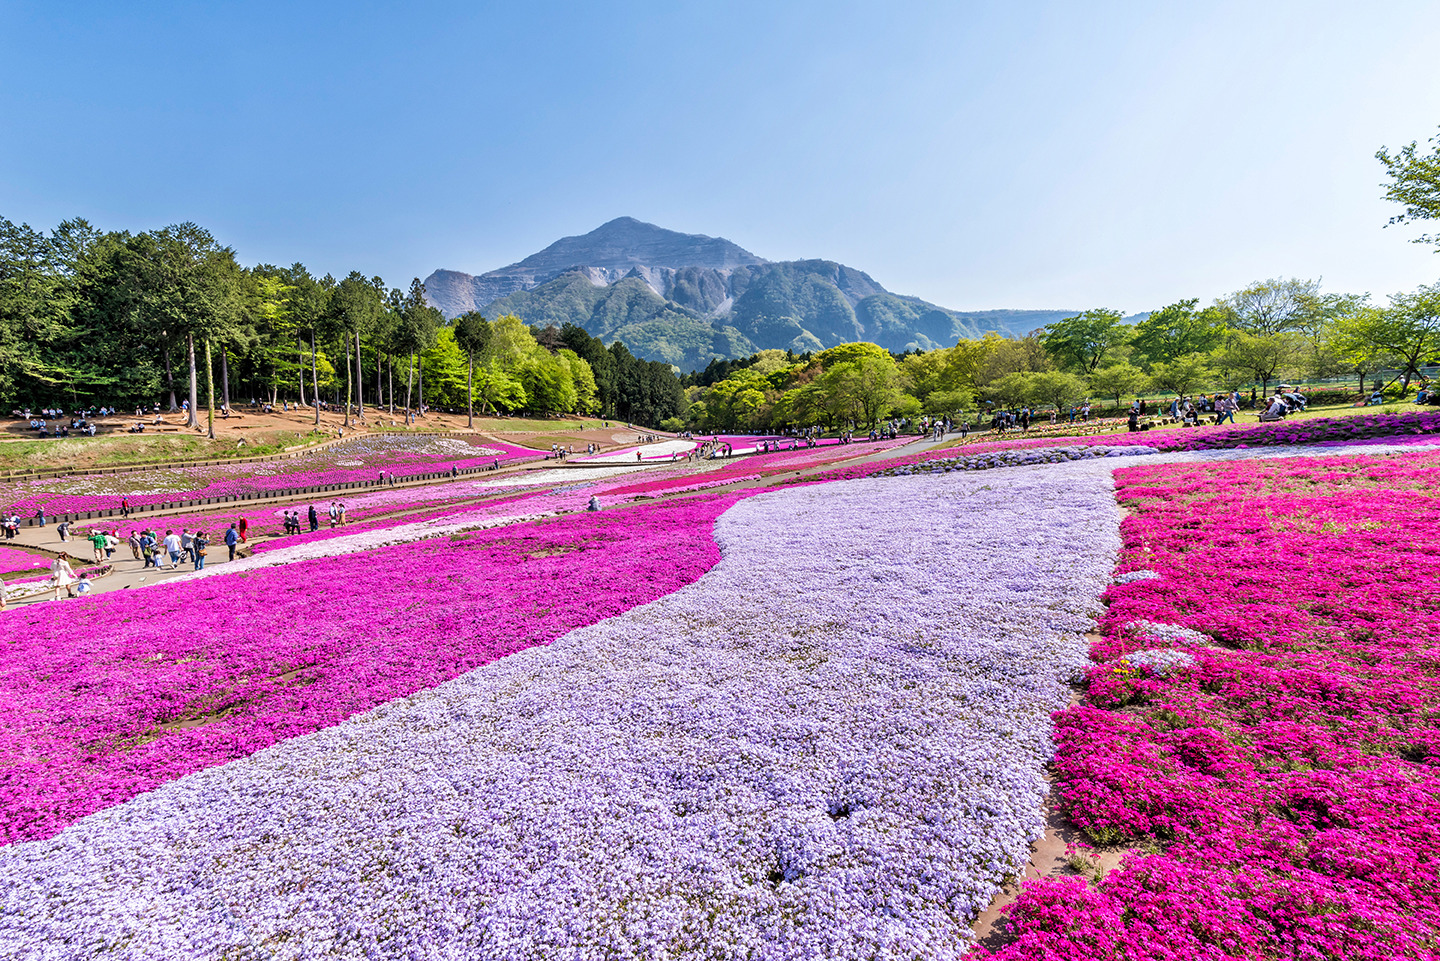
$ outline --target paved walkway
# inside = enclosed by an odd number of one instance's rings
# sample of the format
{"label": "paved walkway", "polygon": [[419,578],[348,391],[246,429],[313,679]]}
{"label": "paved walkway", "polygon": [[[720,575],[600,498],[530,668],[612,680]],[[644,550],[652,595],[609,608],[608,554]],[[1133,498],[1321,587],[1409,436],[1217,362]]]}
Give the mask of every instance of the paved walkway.
{"label": "paved walkway", "polygon": [[[62,550],[70,554],[72,567],[78,572],[95,564],[93,549],[83,535],[92,528],[129,530],[130,526],[158,528],[158,532],[185,527],[185,514],[196,512],[214,513],[226,505],[208,505],[200,508],[179,509],[161,514],[137,514],[128,519],[114,518],[73,523],[70,541],[61,542],[56,524],[51,523],[43,527],[21,527],[18,538],[0,541],[0,545],[36,549],[46,564]],[[193,570],[193,563],[183,560],[173,569],[168,566],[158,569],[146,567],[143,561],[134,558],[127,543],[122,543],[108,562],[113,565],[112,573],[93,581],[92,593],[97,594],[154,584]],[[927,436],[901,446],[879,451],[869,451],[867,442],[861,441],[846,447],[854,456],[845,460],[845,464],[865,463],[914,454],[940,443]],[[206,560],[206,569],[224,566],[228,561],[228,549],[219,539],[223,532],[210,545]],[[769,486],[773,477],[705,489],[707,494],[725,490]],[[53,601],[53,590],[37,597],[11,601],[12,606]],[[304,498],[277,498],[259,503],[298,503],[314,501],[315,495]],[[836,468],[834,463],[794,471],[798,474],[820,473]],[[439,486],[452,482],[446,478],[397,486]],[[632,508],[644,502],[623,502],[604,506],[608,510]],[[475,502],[510,493],[504,490],[463,502]],[[560,477],[554,480],[554,486],[572,483],[572,479]],[[406,510],[396,510],[397,524],[403,524]],[[686,496],[697,492],[682,492],[672,495],[657,493],[656,497]],[[255,540],[270,542],[284,539],[267,537]],[[476,480],[474,475],[461,475],[460,480]],[[560,466],[552,462],[546,466],[553,471]],[[947,435],[946,440],[958,438],[959,434]],[[258,502],[246,501],[247,507]],[[764,463],[763,454],[757,466]]]}

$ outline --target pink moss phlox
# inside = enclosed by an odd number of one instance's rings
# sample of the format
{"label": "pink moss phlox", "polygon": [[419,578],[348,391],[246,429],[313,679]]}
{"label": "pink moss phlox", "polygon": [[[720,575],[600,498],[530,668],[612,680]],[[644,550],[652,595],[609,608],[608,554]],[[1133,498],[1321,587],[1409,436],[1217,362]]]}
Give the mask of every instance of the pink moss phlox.
{"label": "pink moss phlox", "polygon": [[656,599],[698,578],[720,558],[712,536],[714,520],[743,494],[693,498],[509,527],[141,591],[111,593],[69,603],[23,607],[5,615],[0,643],[0,708],[7,719],[0,742],[0,837],[5,843],[51,836],[76,819],[198,769],[226,762],[456,676],[498,658]]}
{"label": "pink moss phlox", "polygon": [[[1433,482],[1440,454],[1150,466],[1117,471],[1118,499],[1128,510],[1120,570],[1151,569],[1163,576],[1110,587],[1084,704],[1057,714],[1056,794],[1065,813],[1099,843],[1150,846],[1093,886],[1071,879],[1030,883],[1009,915],[1019,940],[997,953],[1006,960],[1191,957],[1432,958],[1440,930],[1440,686],[1440,488]],[[1155,633],[1135,629],[1136,622],[1180,625],[1209,635],[1213,644],[1187,646],[1195,665],[1164,676],[1119,660],[1122,654],[1158,645]]]}

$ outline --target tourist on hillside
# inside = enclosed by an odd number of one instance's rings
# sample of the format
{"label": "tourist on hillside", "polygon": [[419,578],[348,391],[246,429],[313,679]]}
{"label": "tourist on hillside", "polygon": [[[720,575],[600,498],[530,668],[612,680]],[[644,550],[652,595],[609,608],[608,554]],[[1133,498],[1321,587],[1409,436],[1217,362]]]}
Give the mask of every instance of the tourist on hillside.
{"label": "tourist on hillside", "polygon": [[68,521],[61,521],[57,527],[57,531],[60,541],[64,543],[69,541],[69,525]]}
{"label": "tourist on hillside", "polygon": [[182,528],[180,536],[181,550],[186,561],[193,561],[193,536],[189,533],[187,529]]}
{"label": "tourist on hillside", "polygon": [[318,512],[313,504],[309,506],[308,517],[310,531],[313,532],[317,531],[319,526],[319,521]]}
{"label": "tourist on hillside", "polygon": [[130,505],[129,507],[128,497],[122,497],[121,509],[122,517],[128,518],[130,511]]}
{"label": "tourist on hillside", "polygon": [[79,577],[76,587],[77,593],[81,596],[86,596],[90,594],[92,590],[92,585],[89,578],[90,576],[88,572],[82,572]]}
{"label": "tourist on hillside", "polygon": [[239,539],[235,524],[232,523],[224,536],[224,542],[227,546],[229,555],[228,560],[235,561],[236,550]]}
{"label": "tourist on hillside", "polygon": [[597,494],[592,494],[589,500],[586,510],[592,512],[596,512],[601,509],[599,499]]}
{"label": "tourist on hillside", "polygon": [[202,531],[197,531],[193,540],[193,555],[194,559],[193,570],[203,570],[209,541],[207,535]]}
{"label": "tourist on hillside", "polygon": [[140,539],[136,531],[132,529],[132,531],[128,539],[128,543],[132,551],[133,559],[141,559],[141,548]]}
{"label": "tourist on hillside", "polygon": [[247,541],[248,521],[245,517],[240,517],[238,520],[238,524],[237,528],[240,541],[243,543]]}
{"label": "tourist on hillside", "polygon": [[343,526],[346,522],[346,506],[341,502],[336,505],[337,518],[339,525]]}
{"label": "tourist on hillside", "polygon": [[52,582],[55,592],[54,600],[59,601],[62,588],[71,598],[77,596],[73,586],[77,579],[69,561],[69,555],[62,551],[51,564]]}
{"label": "tourist on hillside", "polygon": [[103,532],[99,530],[92,530],[89,540],[92,545],[94,553],[94,558],[97,563],[104,559],[105,541],[105,536]]}

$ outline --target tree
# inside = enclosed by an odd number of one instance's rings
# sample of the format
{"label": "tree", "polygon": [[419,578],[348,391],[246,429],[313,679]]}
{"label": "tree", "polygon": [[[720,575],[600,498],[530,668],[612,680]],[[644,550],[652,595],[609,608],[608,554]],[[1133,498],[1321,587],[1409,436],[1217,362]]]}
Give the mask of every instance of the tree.
{"label": "tree", "polygon": [[1072,373],[1056,371],[1038,372],[1025,375],[1029,380],[1029,395],[1033,400],[1054,406],[1058,410],[1063,409],[1072,404],[1082,402],[1087,396],[1087,385],[1084,380]]}
{"label": "tree", "polygon": [[1316,306],[1319,288],[1319,281],[1278,278],[1256,282],[1216,304],[1231,311],[1231,327],[1264,337],[1298,329],[1306,323]]}
{"label": "tree", "polygon": [[854,411],[866,425],[872,426],[901,399],[899,369],[893,358],[886,351],[883,356],[869,354],[835,364],[826,371],[821,381],[841,399],[840,407]]}
{"label": "tree", "polygon": [[1262,391],[1267,390],[1269,381],[1278,373],[1293,363],[1298,351],[1298,346],[1294,334],[1257,334],[1241,330],[1232,331],[1216,356],[1217,364],[1223,371],[1244,371],[1260,384]]}
{"label": "tree", "polygon": [[1151,373],[1151,380],[1154,387],[1183,397],[1214,375],[1204,356],[1193,354],[1179,357],[1170,362],[1155,365]]}
{"label": "tree", "polygon": [[1407,391],[1412,378],[1440,352],[1440,282],[1413,292],[1391,295],[1389,308],[1363,310],[1341,322],[1338,326],[1337,338],[1343,351],[1352,356],[1373,356],[1378,353],[1390,356],[1401,372],[1402,392]]}
{"label": "tree", "polygon": [[1197,311],[1198,299],[1193,298],[1176,302],[1153,312],[1138,324],[1131,345],[1146,364],[1166,363],[1188,354],[1208,352],[1220,343],[1231,316],[1229,310],[1222,307],[1212,307]]}
{"label": "tree", "polygon": [[[1426,142],[1435,146],[1429,154],[1421,154],[1416,143],[1412,142],[1392,155],[1384,146],[1375,154],[1392,180],[1384,185],[1385,199],[1404,206],[1404,212],[1390,218],[1386,226],[1413,223],[1420,220],[1440,219],[1440,134]],[[1440,244],[1440,234],[1418,236],[1411,242]]]}
{"label": "tree", "polygon": [[1103,308],[1096,308],[1046,326],[1042,340],[1046,350],[1060,365],[1088,374],[1094,371],[1109,353],[1128,339],[1130,332],[1124,323],[1122,312]]}
{"label": "tree", "polygon": [[[412,390],[415,386],[416,354],[422,353],[434,343],[442,318],[439,311],[429,305],[426,299],[424,285],[418,278],[414,278],[400,310],[401,323],[397,338],[402,346],[410,355],[410,371],[407,377],[406,396],[406,424],[413,423],[412,406]],[[418,406],[423,409],[423,366],[419,384]]]}
{"label": "tree", "polygon": [[473,388],[475,357],[484,350],[490,339],[490,325],[480,312],[471,310],[457,317],[453,326],[456,343],[466,355],[468,362],[467,385],[467,400],[468,426],[473,430]]}
{"label": "tree", "polygon": [[1146,376],[1142,370],[1128,363],[1123,363],[1108,365],[1093,372],[1089,378],[1090,389],[1099,396],[1114,397],[1117,407],[1122,406],[1122,396],[1135,394],[1145,386]]}
{"label": "tree", "polygon": [[353,369],[347,364],[345,412],[345,424],[349,424],[349,413],[353,391],[357,403],[357,415],[363,416],[363,373],[360,354],[360,337],[362,332],[374,331],[384,310],[384,304],[376,285],[355,270],[337,285],[331,300],[332,331],[346,342],[347,357],[352,338],[355,352]]}

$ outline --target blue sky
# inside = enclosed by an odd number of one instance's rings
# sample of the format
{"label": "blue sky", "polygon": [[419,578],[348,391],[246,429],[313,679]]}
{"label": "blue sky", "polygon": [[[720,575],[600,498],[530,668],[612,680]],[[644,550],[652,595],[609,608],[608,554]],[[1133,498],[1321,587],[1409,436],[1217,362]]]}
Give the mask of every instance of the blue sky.
{"label": "blue sky", "polygon": [[1440,278],[1440,254],[1406,241],[1418,231],[1382,227],[1393,209],[1382,201],[1376,149],[1428,138],[1440,128],[1440,4],[1430,3],[623,3],[0,3],[0,215],[44,228],[78,215],[106,228],[140,230],[191,219],[209,228],[246,263],[302,261],[318,272],[379,274],[398,286],[439,266],[478,272],[511,263],[557,239],[625,214],[678,230],[724,236],[772,260],[822,256],[865,270],[886,287],[958,309],[1108,306],[1137,312],[1185,297],[1214,298],[1264,276],[1323,277],[1326,289],[1386,294]]}

